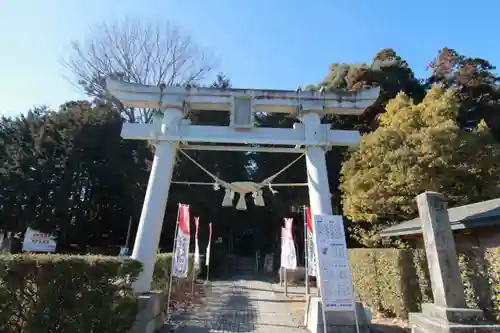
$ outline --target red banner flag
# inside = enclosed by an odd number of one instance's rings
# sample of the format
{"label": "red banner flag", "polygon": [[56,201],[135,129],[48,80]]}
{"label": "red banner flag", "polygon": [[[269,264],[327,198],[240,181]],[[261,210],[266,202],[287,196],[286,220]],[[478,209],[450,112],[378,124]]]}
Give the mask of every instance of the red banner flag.
{"label": "red banner flag", "polygon": [[308,231],[313,232],[312,218],[311,211],[310,207],[307,207],[306,210],[306,223]]}
{"label": "red banner flag", "polygon": [[190,234],[190,209],[189,205],[181,204],[179,206],[178,220],[177,223],[179,224],[179,228],[184,234],[189,236]]}
{"label": "red banner flag", "polygon": [[187,277],[188,269],[188,260],[190,237],[190,218],[189,205],[179,204],[178,219],[178,226],[175,245],[174,253],[174,257],[172,263],[172,275],[181,278]]}

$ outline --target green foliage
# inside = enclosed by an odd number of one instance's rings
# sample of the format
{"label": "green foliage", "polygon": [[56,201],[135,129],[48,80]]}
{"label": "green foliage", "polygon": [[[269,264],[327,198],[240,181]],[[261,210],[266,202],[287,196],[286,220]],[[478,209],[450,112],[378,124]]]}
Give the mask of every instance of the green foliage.
{"label": "green foliage", "polygon": [[483,122],[473,131],[462,130],[455,121],[459,105],[453,90],[446,90],[437,84],[427,94],[422,103],[416,104],[402,92],[387,104],[387,112],[380,116],[380,127],[375,131],[362,137],[359,150],[353,152],[343,165],[341,172],[341,185],[344,214],[354,221],[366,221],[384,224],[413,218],[416,214],[415,196],[424,191],[431,190],[441,192],[449,198],[452,206],[480,201],[500,196],[500,187],[496,176],[500,170],[500,148]]}
{"label": "green foliage", "polygon": [[361,300],[369,305],[376,310],[391,315],[406,318],[409,311],[415,311],[418,309],[419,299],[415,297],[416,284],[414,279],[407,280],[411,274],[412,260],[412,250],[384,249],[349,249],[349,260],[354,287]]}
{"label": "green foliage", "polygon": [[[419,312],[421,303],[433,302],[432,292],[425,254],[424,250],[370,249],[349,249],[349,261],[354,288],[361,300],[379,312],[398,317],[407,318],[409,312]],[[484,310],[489,319],[495,319],[500,320],[500,265],[500,248],[486,249],[475,249],[459,253],[459,262],[461,270],[461,274],[468,306]]]}
{"label": "green foliage", "polygon": [[[153,290],[161,290],[166,294],[168,291],[169,280],[172,264],[173,253],[162,253],[158,254],[154,270],[152,283],[151,288]],[[191,277],[193,267],[193,263],[194,256],[190,254],[189,259],[188,278],[184,279],[186,281],[180,281],[183,282],[191,283]],[[200,258],[200,262],[203,268],[204,263],[202,255]],[[200,272],[196,272],[196,278]]]}
{"label": "green foliage", "polygon": [[120,137],[122,121],[119,113],[103,107],[92,107],[86,102],[67,103],[57,112],[46,110],[34,110],[26,115],[11,119],[4,118],[0,127],[0,185],[0,229],[23,233],[27,225],[56,234],[60,251],[68,250],[69,244],[76,244],[84,254],[87,246],[104,246],[103,234],[122,236],[117,246],[124,244],[128,220],[133,216],[139,217],[148,175],[148,161],[151,157],[151,153],[144,143],[129,140],[123,141]]}
{"label": "green foliage", "polygon": [[132,260],[113,257],[89,256],[33,255],[0,255],[0,329],[12,333],[36,333],[40,332],[55,333],[128,332],[132,327],[137,311],[136,299],[129,285],[137,278],[141,268],[141,263]]}
{"label": "green foliage", "polygon": [[470,57],[460,54],[455,50],[445,47],[439,51],[436,58],[429,66],[432,70],[432,74],[427,80],[426,84],[442,83],[447,87],[454,87],[456,91],[456,95],[460,105],[456,118],[461,127],[475,127],[479,123],[484,120],[492,130],[497,139],[500,139],[500,90],[498,89],[500,82],[500,77],[494,72],[496,68],[487,60],[475,57]]}
{"label": "green foliage", "polygon": [[363,132],[368,132],[374,130],[378,125],[376,121],[378,115],[384,113],[387,102],[402,91],[418,101],[422,99],[425,93],[424,86],[415,76],[408,63],[404,60],[392,49],[383,49],[375,55],[371,64],[362,63],[356,64],[334,63],[330,65],[328,73],[324,79],[320,84],[315,86],[311,85],[306,88],[310,90],[317,90],[321,87],[325,87],[329,90],[336,90],[359,91],[366,88],[378,86],[382,89],[379,97],[375,103],[371,106],[360,116],[356,118],[336,115],[329,117],[328,122],[332,122],[336,128],[357,129]]}

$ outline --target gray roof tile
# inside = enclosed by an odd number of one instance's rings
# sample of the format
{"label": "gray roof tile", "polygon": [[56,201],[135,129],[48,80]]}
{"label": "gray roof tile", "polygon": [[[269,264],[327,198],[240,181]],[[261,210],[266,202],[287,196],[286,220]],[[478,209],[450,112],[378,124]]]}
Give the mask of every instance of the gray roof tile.
{"label": "gray roof tile", "polygon": [[[481,227],[500,224],[500,198],[494,199],[448,209],[452,230]],[[421,222],[419,218],[417,218],[398,224],[383,230],[380,232],[380,236],[396,236],[420,234],[421,232]]]}

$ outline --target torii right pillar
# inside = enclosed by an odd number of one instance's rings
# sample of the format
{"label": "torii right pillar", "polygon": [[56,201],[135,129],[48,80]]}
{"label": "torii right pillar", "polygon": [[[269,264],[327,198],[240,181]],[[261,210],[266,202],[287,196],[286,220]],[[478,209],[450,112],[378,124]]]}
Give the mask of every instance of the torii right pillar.
{"label": "torii right pillar", "polygon": [[[306,147],[306,161],[310,206],[312,215],[333,215],[326,159],[326,152],[324,147],[312,145]],[[352,310],[346,311],[330,311],[326,313],[327,333],[345,332],[352,333],[356,333],[359,327],[359,333],[367,331],[368,319],[365,314],[364,309],[361,303],[355,302],[356,316]],[[316,105],[308,106],[302,104],[300,112],[300,117],[305,129],[305,140],[311,142],[324,142],[328,128],[328,125],[320,123],[323,116],[323,110]],[[321,308],[321,300],[319,296],[319,284],[318,287],[318,295],[308,297],[305,318],[305,326],[313,333],[319,332],[323,331],[323,312]],[[359,323],[357,328],[356,319]]]}

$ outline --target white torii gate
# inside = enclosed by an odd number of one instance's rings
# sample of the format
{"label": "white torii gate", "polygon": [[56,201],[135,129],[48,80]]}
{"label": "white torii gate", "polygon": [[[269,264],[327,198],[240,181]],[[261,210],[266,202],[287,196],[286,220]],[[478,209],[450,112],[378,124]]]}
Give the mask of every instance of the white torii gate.
{"label": "white torii gate", "polygon": [[[329,130],[330,124],[321,124],[321,118],[326,114],[360,115],[378,98],[380,90],[375,88],[358,92],[343,92],[329,93],[305,91],[196,88],[172,87],[161,88],[154,86],[134,84],[107,79],[107,91],[127,106],[146,108],[160,108],[163,112],[162,121],[151,124],[124,124],[121,134],[124,139],[149,140],[156,142],[156,149],[132,255],[133,258],[142,262],[144,267],[134,286],[135,292],[149,292],[174,166],[177,148],[189,149],[220,150],[220,145],[201,145],[198,143],[235,143],[241,146],[223,146],[226,151],[305,152],[310,203],[312,214],[332,214],[332,209],[325,154],[329,146],[359,146],[360,135],[358,131],[340,130]],[[191,125],[189,119],[183,119],[190,110],[203,111],[207,110],[231,112],[231,126],[213,126]],[[253,125],[254,114],[259,112],[270,113],[287,113],[296,116],[303,123],[295,123],[293,128],[258,128]],[[288,147],[256,147],[246,146],[251,145],[279,145]]]}

